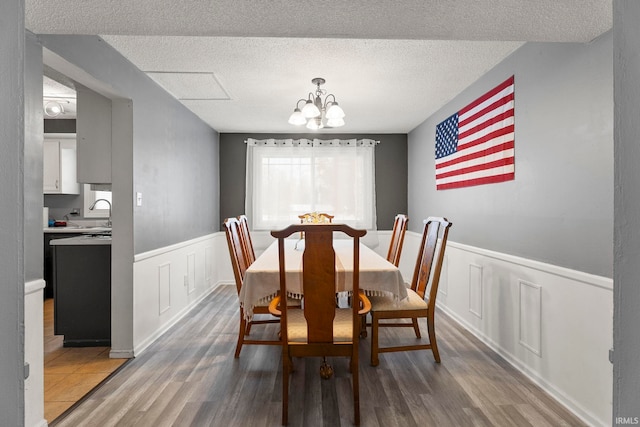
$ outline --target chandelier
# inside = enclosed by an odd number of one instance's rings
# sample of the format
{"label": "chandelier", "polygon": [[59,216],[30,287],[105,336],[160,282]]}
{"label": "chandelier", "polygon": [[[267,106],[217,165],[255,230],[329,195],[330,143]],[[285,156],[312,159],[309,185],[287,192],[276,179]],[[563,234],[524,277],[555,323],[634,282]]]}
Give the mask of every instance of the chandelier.
{"label": "chandelier", "polygon": [[[295,108],[288,121],[292,125],[302,125],[306,124],[306,127],[312,130],[320,129],[325,127],[332,128],[343,126],[345,124],[344,119],[345,114],[332,93],[325,96],[323,103],[322,96],[326,94],[326,90],[319,87],[325,83],[325,79],[321,78],[314,78],[311,82],[317,86],[315,93],[315,98],[313,93],[309,93],[307,98],[298,100]],[[305,102],[304,106],[300,109],[300,102]]]}

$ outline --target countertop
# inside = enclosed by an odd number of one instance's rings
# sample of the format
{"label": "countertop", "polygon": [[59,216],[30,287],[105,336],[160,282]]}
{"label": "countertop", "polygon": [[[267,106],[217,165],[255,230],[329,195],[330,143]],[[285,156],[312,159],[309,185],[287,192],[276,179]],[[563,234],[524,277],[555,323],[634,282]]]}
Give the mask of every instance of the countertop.
{"label": "countertop", "polygon": [[92,227],[85,227],[70,226],[66,227],[47,227],[43,228],[43,233],[80,233],[78,234],[85,233],[83,234],[93,233],[110,232],[112,228],[106,227],[102,227],[98,226]]}
{"label": "countertop", "polygon": [[81,236],[67,238],[57,239],[51,240],[50,244],[51,246],[66,245],[111,245],[112,239],[110,235],[79,235]]}

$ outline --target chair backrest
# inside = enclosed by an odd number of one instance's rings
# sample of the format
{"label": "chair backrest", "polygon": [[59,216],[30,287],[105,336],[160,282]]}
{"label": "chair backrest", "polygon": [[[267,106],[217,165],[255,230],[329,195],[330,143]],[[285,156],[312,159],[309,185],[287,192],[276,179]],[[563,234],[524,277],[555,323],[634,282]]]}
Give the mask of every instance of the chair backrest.
{"label": "chair backrest", "polygon": [[435,303],[439,282],[449,230],[452,225],[446,218],[438,217],[430,217],[423,221],[424,225],[423,234],[420,246],[411,287],[414,291],[424,298],[430,281],[431,286],[429,290],[428,303],[431,310],[435,309]]}
{"label": "chair backrest", "polygon": [[[272,231],[271,234],[278,239],[280,282],[280,295],[287,295],[285,256],[285,239],[293,233],[301,232],[305,233],[305,242],[302,265],[303,310],[307,325],[307,343],[332,343],[334,338],[333,328],[336,306],[336,259],[333,247],[333,232],[341,232],[353,238],[353,295],[358,295],[359,287],[359,239],[366,234],[366,230],[357,230],[343,224],[303,224],[301,225],[292,225],[280,231]],[[358,304],[352,304],[353,320],[353,340],[357,342],[360,326],[358,312],[359,308]],[[287,305],[282,303],[281,330],[283,341],[287,343]],[[356,296],[352,301],[358,301]]]}
{"label": "chair backrest", "polygon": [[394,224],[387,256],[387,260],[397,267],[399,264],[401,254],[405,235],[407,229],[408,219],[407,215],[403,214],[397,214],[394,220]]}
{"label": "chair backrest", "polygon": [[306,213],[298,216],[300,220],[301,224],[312,223],[312,224],[323,223],[332,223],[334,216],[327,213],[315,212]]}
{"label": "chair backrest", "polygon": [[247,216],[243,214],[237,217],[240,225],[243,247],[245,251],[245,256],[249,266],[254,262],[256,258],[249,229],[248,220]]}
{"label": "chair backrest", "polygon": [[245,272],[249,265],[243,246],[242,235],[240,221],[235,218],[226,218],[223,223],[225,227],[225,232],[227,240],[230,256],[238,293],[240,293]]}

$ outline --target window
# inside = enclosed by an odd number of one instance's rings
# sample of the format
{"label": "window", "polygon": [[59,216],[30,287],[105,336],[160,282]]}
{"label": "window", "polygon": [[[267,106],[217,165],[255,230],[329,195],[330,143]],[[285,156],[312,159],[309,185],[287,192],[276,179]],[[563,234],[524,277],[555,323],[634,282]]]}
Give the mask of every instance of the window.
{"label": "window", "polygon": [[[84,184],[84,207],[83,212],[85,218],[108,218],[110,212],[109,205],[112,199],[112,191],[95,191],[91,190],[91,186],[88,184]],[[109,203],[102,201],[98,202],[93,210],[88,209],[95,201],[100,199],[104,199],[109,201]]]}
{"label": "window", "polygon": [[348,224],[355,227],[374,230],[376,222],[375,207],[374,140],[273,140],[249,140],[247,153],[247,186],[246,211],[252,221],[253,230],[270,230],[299,222],[298,215],[307,212],[325,212],[335,216],[334,221]]}

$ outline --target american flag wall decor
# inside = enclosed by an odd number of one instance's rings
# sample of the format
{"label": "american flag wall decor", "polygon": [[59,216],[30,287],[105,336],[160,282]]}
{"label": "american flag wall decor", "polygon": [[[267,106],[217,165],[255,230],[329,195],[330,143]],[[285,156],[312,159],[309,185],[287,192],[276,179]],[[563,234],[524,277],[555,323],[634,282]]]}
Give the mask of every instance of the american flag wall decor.
{"label": "american flag wall decor", "polygon": [[514,180],[515,176],[514,149],[514,75],[471,103],[436,126],[435,162],[436,184],[437,190],[441,190]]}

